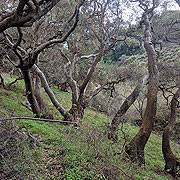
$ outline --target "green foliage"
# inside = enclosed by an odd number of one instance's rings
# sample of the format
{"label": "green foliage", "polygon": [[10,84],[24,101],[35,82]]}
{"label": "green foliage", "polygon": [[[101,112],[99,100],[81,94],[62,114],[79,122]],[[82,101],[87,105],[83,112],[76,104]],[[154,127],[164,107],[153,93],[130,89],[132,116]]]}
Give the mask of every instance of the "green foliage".
{"label": "green foliage", "polygon": [[138,42],[132,39],[129,39],[125,42],[127,43],[121,43],[114,48],[108,55],[104,57],[103,62],[106,63],[111,64],[113,62],[117,62],[122,60],[124,56],[130,56],[144,53],[144,49],[140,46]]}
{"label": "green foliage", "polygon": [[[46,148],[48,151],[53,151],[54,158],[58,156],[56,153],[58,149],[64,149],[65,152],[63,156],[65,169],[63,172],[59,172],[58,177],[51,175],[51,179],[59,179],[63,178],[68,180],[95,179],[132,179],[130,178],[139,179],[151,179],[164,180],[169,178],[162,172],[164,165],[161,149],[161,138],[157,134],[152,134],[145,150],[146,162],[146,167],[139,168],[136,164],[131,163],[125,159],[124,144],[134,136],[138,129],[130,124],[124,124],[122,128],[123,132],[119,130],[119,140],[117,144],[112,144],[107,138],[107,128],[110,121],[109,117],[94,111],[89,108],[85,112],[85,116],[80,127],[76,128],[72,126],[66,126],[55,123],[50,123],[22,120],[18,122],[19,126],[24,126],[32,133],[42,138],[41,145],[37,150],[35,149],[25,160],[27,165],[31,163],[31,157],[40,160],[47,155]],[[24,115],[24,112],[31,114],[27,110],[22,107],[19,102],[24,99],[20,94],[16,94],[16,91],[9,91],[0,89],[1,107],[4,113],[8,114],[14,110],[19,115]],[[70,107],[71,103],[71,94],[69,93],[62,92],[55,88],[53,90],[62,102],[66,103],[66,107]],[[44,179],[43,171],[47,171],[47,161],[46,158],[38,163],[37,163],[36,167],[39,172],[35,178]],[[23,161],[21,159],[17,165],[17,169],[34,174],[28,166],[24,167]],[[49,102],[50,109],[55,113],[56,111]],[[174,144],[175,150],[178,149],[176,144]],[[43,95],[47,101],[49,99],[44,95]],[[25,152],[29,153],[29,150],[25,150]],[[18,99],[15,98],[15,93]]]}
{"label": "green foliage", "polygon": [[1,168],[6,170],[7,174],[9,171],[9,177],[12,177],[9,179],[23,178],[30,179],[34,178],[39,177],[39,178],[43,176],[41,166],[40,166],[42,162],[42,154],[41,150],[37,148],[35,149],[31,149],[28,144],[23,143],[20,147],[19,145],[19,150],[20,154],[16,154],[14,157],[12,154],[9,154],[9,157],[2,160],[1,159],[0,166]]}

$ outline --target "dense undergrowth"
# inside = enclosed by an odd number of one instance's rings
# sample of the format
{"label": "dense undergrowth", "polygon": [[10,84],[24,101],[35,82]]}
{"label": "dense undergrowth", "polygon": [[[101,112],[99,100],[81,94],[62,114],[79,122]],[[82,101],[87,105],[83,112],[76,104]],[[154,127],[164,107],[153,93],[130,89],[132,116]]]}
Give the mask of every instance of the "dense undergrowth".
{"label": "dense undergrowth", "polygon": [[[70,125],[70,126],[53,123],[40,122],[25,120],[18,121],[17,123],[19,127],[23,126],[27,130],[37,139],[38,143],[37,147],[31,148],[25,144],[20,148],[24,153],[17,156],[9,162],[1,157],[1,169],[9,167],[14,163],[16,174],[21,173],[23,179],[65,179],[69,180],[94,179],[109,179],[113,180],[120,179],[163,179],[172,179],[163,172],[164,164],[161,149],[161,136],[154,134],[152,134],[145,150],[146,166],[144,167],[139,167],[135,164],[129,162],[124,153],[124,144],[130,140],[139,129],[129,124],[122,124],[119,131],[119,139],[118,143],[114,144],[107,139],[107,132],[108,124],[111,119],[105,115],[88,108],[85,112],[85,116],[80,127],[76,128]],[[23,95],[23,82],[20,80],[12,90],[0,89],[0,113],[1,117],[18,116],[32,116],[32,113],[22,105],[26,99]],[[68,108],[71,104],[71,97],[70,93],[61,92],[59,89],[53,88],[54,91],[61,101]],[[57,120],[62,118],[51,104],[48,98],[42,90],[44,98],[48,103],[49,109],[54,115]],[[179,146],[177,144],[173,144],[174,150],[178,150]],[[6,75],[6,83],[13,80]]]}

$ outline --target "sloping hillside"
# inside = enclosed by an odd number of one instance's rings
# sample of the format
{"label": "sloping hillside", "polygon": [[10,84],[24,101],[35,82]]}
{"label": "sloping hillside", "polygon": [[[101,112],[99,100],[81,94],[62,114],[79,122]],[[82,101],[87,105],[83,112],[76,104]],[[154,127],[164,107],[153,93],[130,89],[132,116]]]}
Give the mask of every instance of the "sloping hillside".
{"label": "sloping hillside", "polygon": [[[172,47],[163,47],[162,51],[159,51],[158,60],[158,62],[169,63],[178,63],[180,58],[180,47],[178,46],[174,46]],[[126,66],[126,65],[132,68],[132,67],[136,69],[133,71],[137,71],[142,70],[147,67],[147,58],[146,54],[143,54],[139,55],[125,56],[122,61],[122,64]]]}
{"label": "sloping hillside", "polygon": [[[164,164],[161,151],[161,137],[155,134],[152,135],[146,147],[146,167],[140,168],[134,164],[130,164],[126,158],[124,158],[124,144],[131,139],[132,136],[137,132],[137,128],[127,124],[122,125],[119,131],[119,140],[117,144],[112,144],[107,138],[107,127],[111,119],[104,115],[92,110],[90,108],[86,110],[84,119],[80,128],[76,128],[72,126],[62,125],[56,123],[36,122],[37,121],[22,120],[17,122],[19,127],[23,126],[36,137],[39,142],[39,145],[33,148],[22,149],[26,152],[22,158],[15,158],[10,162],[16,164],[15,169],[18,172],[11,172],[15,174],[20,173],[24,176],[25,180],[30,178],[35,179],[64,179],[71,180],[94,179],[109,179],[113,180],[118,179],[160,179],[171,179],[170,177],[165,175],[163,171]],[[23,88],[23,82],[20,80],[12,90],[8,90],[0,89],[0,113],[1,117],[18,116],[32,116],[31,112],[22,105],[25,101],[25,97],[22,96]],[[70,103],[71,94],[62,92],[55,88],[53,90],[60,99],[69,107]],[[43,95],[49,106],[51,113],[55,114],[56,119],[61,119],[61,117],[48,100],[48,98],[43,92]],[[0,165],[7,169],[8,165],[6,159],[2,159]],[[5,82],[11,81],[13,80],[6,76]],[[179,149],[178,145],[174,144],[175,151]],[[26,159],[26,164],[24,164],[23,158]],[[16,179],[15,177],[11,179]]]}

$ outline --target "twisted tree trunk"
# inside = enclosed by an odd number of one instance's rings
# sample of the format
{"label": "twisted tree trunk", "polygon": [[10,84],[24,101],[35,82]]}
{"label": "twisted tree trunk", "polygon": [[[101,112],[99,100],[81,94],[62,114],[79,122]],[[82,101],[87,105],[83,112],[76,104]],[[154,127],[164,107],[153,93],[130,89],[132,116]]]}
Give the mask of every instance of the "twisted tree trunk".
{"label": "twisted tree trunk", "polygon": [[139,94],[145,83],[148,77],[148,75],[145,75],[142,81],[140,81],[133,91],[125,100],[116,114],[113,119],[111,123],[110,128],[108,135],[108,139],[113,140],[111,141],[116,142],[118,139],[117,133],[120,122],[121,124],[121,119],[125,114],[131,106],[136,100],[138,98]]}
{"label": "twisted tree trunk", "polygon": [[177,168],[180,167],[180,160],[176,157],[172,151],[170,144],[170,138],[174,127],[176,122],[177,112],[178,99],[180,96],[180,89],[179,87],[172,99],[171,104],[171,109],[170,113],[168,117],[168,123],[166,127],[164,128],[162,142],[162,149],[163,155],[165,162],[165,171],[166,171],[171,174],[171,175],[175,177],[177,172]]}
{"label": "twisted tree trunk", "polygon": [[148,11],[143,14],[143,21],[145,26],[144,35],[144,47],[145,47],[148,58],[148,64],[149,80],[147,98],[147,103],[144,115],[142,124],[139,131],[129,144],[127,144],[125,148],[126,152],[129,156],[130,159],[134,162],[140,163],[138,164],[140,165],[145,164],[144,153],[144,149],[152,131],[155,119],[157,106],[157,98],[159,79],[158,75],[158,71],[156,63],[156,54],[153,45],[151,41],[152,39],[151,30],[151,26],[149,18],[149,13]]}

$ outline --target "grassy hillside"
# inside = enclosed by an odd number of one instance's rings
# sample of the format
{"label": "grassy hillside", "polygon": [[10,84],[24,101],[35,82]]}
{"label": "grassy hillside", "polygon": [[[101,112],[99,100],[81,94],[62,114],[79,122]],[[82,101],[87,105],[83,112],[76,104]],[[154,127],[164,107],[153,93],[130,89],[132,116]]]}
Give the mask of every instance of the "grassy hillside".
{"label": "grassy hillside", "polygon": [[[22,173],[24,171],[27,176],[25,179],[29,179],[30,174],[33,174],[32,179],[63,179],[72,180],[109,179],[113,180],[120,179],[154,179],[161,180],[170,179],[170,177],[165,175],[163,172],[164,163],[161,150],[161,137],[155,134],[152,135],[146,147],[145,154],[146,152],[146,166],[140,168],[134,164],[128,162],[128,159],[124,158],[124,144],[130,140],[139,129],[128,124],[124,124],[119,132],[119,140],[117,144],[112,144],[107,138],[107,126],[111,119],[104,115],[92,110],[89,107],[85,112],[85,116],[80,128],[76,128],[72,126],[66,126],[55,123],[49,123],[24,120],[18,121],[18,126],[24,126],[37,138],[41,145],[32,149],[25,150],[26,164],[22,164],[24,163],[23,159],[15,160],[17,166],[16,170]],[[8,90],[0,89],[0,113],[1,117],[8,116],[32,116],[31,112],[24,107],[21,103],[25,102],[26,98],[22,96],[23,88],[23,82],[19,81],[13,90]],[[70,107],[70,101],[71,97],[70,93],[64,93],[55,88],[53,90],[61,101],[66,107]],[[57,119],[61,119],[61,117],[48,100],[48,98],[42,90],[44,98],[47,101],[50,112],[54,114]],[[174,144],[174,149],[178,150],[180,146]],[[6,77],[6,82],[13,80],[7,77]]]}
{"label": "grassy hillside", "polygon": [[[160,53],[159,56],[159,61],[166,62],[178,62],[178,60],[180,57],[180,47],[178,46],[175,46],[171,47],[163,47],[163,49]],[[147,63],[146,58],[147,58],[146,54],[142,54],[140,55],[136,55],[128,56],[124,58],[125,64],[128,64],[133,63],[137,65],[137,63],[141,62],[146,64]]]}

